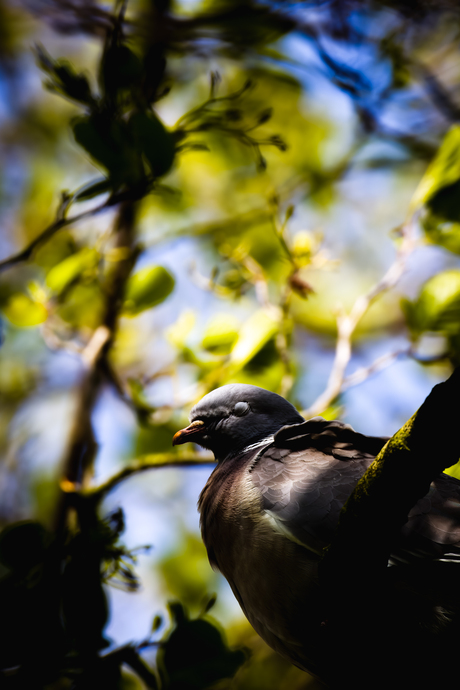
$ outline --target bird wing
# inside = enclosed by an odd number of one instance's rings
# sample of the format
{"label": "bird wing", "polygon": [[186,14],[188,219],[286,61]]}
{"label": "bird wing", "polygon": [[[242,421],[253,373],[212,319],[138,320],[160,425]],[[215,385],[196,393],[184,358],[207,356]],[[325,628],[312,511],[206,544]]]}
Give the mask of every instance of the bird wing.
{"label": "bird wing", "polygon": [[407,521],[401,531],[400,543],[395,548],[391,561],[395,563],[401,561],[410,563],[416,558],[421,556],[443,561],[460,561],[460,481],[442,472],[431,484],[428,493],[416,503],[409,513]]}
{"label": "bird wing", "polygon": [[252,481],[261,493],[263,509],[273,522],[273,526],[290,538],[317,552],[329,543],[338,521],[340,510],[352,492],[356,484],[388,439],[367,437],[354,431],[350,426],[336,421],[328,422],[320,417],[302,423],[283,427],[275,435],[273,443],[262,451],[250,471]]}
{"label": "bird wing", "polygon": [[[306,422],[283,427],[274,437],[274,442],[262,451],[250,471],[252,482],[260,492],[262,499],[262,508],[272,521],[274,528],[317,553],[330,542],[337,525],[340,511],[359,480],[388,439],[377,437],[368,437],[353,430],[351,426],[335,421],[329,422],[321,418],[315,418]],[[433,481],[426,496],[420,499],[411,510],[391,559],[391,563],[410,562],[421,557],[439,560],[460,561],[460,481],[443,473]]]}

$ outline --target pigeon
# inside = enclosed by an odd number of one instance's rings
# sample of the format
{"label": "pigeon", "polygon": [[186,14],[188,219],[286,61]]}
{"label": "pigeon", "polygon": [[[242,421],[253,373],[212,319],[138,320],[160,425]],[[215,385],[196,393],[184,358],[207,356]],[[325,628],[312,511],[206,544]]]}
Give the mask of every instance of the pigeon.
{"label": "pigeon", "polygon": [[[173,445],[193,442],[213,452],[217,463],[199,498],[200,526],[211,566],[224,575],[249,622],[268,645],[297,666],[326,682],[335,675],[329,671],[332,641],[337,648],[337,640],[329,634],[325,603],[320,581],[320,562],[325,549],[333,538],[342,508],[360,479],[389,439],[358,434],[350,425],[317,417],[306,421],[288,401],[274,393],[252,385],[230,383],[207,394],[190,412],[190,425],[174,434]],[[348,641],[340,642],[349,657],[361,645],[364,654],[369,652],[372,635],[386,634],[393,639],[393,649],[400,665],[401,649],[410,650],[404,640],[412,639],[412,647],[434,649],[432,638],[440,639],[439,649],[447,641],[445,631],[454,625],[457,636],[460,580],[460,481],[443,473],[432,482],[428,493],[413,506],[394,546],[387,568],[392,594],[374,615],[366,616],[369,632],[353,626],[357,646],[350,649]],[[393,671],[379,672],[383,684],[362,682],[362,687],[385,687]],[[439,581],[443,594],[433,598],[432,588]],[[457,571],[443,566],[459,563]],[[424,687],[422,674],[417,687]],[[406,676],[411,679],[412,665]]]}

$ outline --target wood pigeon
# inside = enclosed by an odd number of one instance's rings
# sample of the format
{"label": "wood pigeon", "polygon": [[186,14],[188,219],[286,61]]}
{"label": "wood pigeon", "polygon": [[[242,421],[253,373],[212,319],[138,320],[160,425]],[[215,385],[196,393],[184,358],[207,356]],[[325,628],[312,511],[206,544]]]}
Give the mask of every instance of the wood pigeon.
{"label": "wood pigeon", "polygon": [[[346,424],[317,417],[306,421],[287,400],[276,394],[252,385],[230,384],[210,392],[191,410],[190,426],[174,434],[173,445],[193,442],[213,451],[217,464],[199,498],[202,534],[211,565],[225,576],[250,624],[270,646],[294,664],[324,680],[327,676],[330,639],[318,571],[323,549],[330,543],[337,525],[340,511],[359,480],[388,439],[362,435]],[[460,481],[442,473],[432,484],[428,494],[413,507],[396,543],[387,569],[393,585],[390,607],[381,604],[388,622],[397,655],[408,637],[414,640],[428,635],[428,648],[432,650],[431,635],[444,641],[443,634],[452,622],[460,603],[456,590],[460,588]],[[439,576],[436,564],[456,563],[454,585],[435,598],[431,587],[438,585]],[[372,617],[373,634],[380,629],[377,614]],[[366,646],[366,634],[360,630],[363,650]],[[348,657],[360,646],[356,646],[346,653]],[[430,563],[429,570],[418,566]],[[443,568],[441,582],[446,582]]]}

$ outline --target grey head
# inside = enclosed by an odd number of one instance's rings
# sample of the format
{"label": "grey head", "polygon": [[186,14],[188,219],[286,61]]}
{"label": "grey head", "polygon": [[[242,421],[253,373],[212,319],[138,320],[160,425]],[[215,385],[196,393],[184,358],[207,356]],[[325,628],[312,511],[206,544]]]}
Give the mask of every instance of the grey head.
{"label": "grey head", "polygon": [[192,409],[190,415],[191,425],[175,434],[172,445],[176,445],[192,441],[208,449],[212,450],[217,460],[222,460],[228,455],[241,451],[246,447],[274,434],[285,425],[298,423],[304,421],[293,405],[277,394],[252,385],[242,384],[229,384],[213,391],[206,395]]}

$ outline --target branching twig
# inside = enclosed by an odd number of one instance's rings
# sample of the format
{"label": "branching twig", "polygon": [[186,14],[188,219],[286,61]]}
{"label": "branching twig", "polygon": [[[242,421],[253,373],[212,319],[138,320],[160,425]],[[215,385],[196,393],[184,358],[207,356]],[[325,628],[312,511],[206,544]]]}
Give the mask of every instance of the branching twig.
{"label": "branching twig", "polygon": [[375,360],[371,364],[366,367],[361,367],[351,375],[344,377],[341,390],[343,391],[364,381],[370,376],[388,366],[400,356],[409,356],[412,351],[411,345],[385,354]]}
{"label": "branching twig", "polygon": [[343,389],[346,368],[350,360],[352,352],[351,341],[357,326],[373,302],[380,296],[394,287],[399,280],[405,270],[408,257],[415,247],[416,242],[415,235],[415,218],[411,217],[404,225],[401,230],[402,239],[395,260],[381,280],[366,294],[358,297],[348,315],[342,309],[337,318],[337,329],[338,331],[335,358],[326,389],[309,408],[301,412],[307,419],[318,415],[326,409],[337,397]]}

